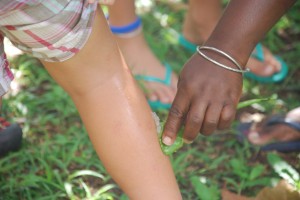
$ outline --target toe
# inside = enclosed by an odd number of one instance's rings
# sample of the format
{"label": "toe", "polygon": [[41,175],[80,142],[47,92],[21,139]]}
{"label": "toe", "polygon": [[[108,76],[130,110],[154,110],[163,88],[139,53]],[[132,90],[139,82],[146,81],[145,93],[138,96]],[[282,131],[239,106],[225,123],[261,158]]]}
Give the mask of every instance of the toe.
{"label": "toe", "polygon": [[156,88],[157,91],[156,91],[158,95],[158,99],[163,103],[172,103],[172,102],[174,98],[174,96],[172,92],[169,87],[165,86],[161,86],[161,87],[158,88],[160,89]]}
{"label": "toe", "polygon": [[276,58],[267,48],[263,47],[264,57],[264,61],[261,61],[255,58],[250,58],[247,64],[247,65],[252,72],[257,75],[261,76],[265,76],[265,77],[273,75],[275,73],[280,71],[281,69],[281,64]]}

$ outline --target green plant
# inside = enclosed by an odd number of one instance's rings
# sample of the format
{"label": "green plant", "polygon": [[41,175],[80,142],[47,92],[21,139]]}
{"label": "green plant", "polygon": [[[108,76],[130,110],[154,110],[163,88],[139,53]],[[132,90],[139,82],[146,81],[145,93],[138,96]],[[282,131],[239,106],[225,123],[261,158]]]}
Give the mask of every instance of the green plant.
{"label": "green plant", "polygon": [[[198,198],[200,199],[198,200],[219,200],[220,198],[220,192],[217,186],[215,185],[208,186],[204,183],[203,182],[207,181],[201,181],[201,177],[194,176],[190,178],[191,183],[194,188]],[[203,179],[205,179],[204,177]]]}
{"label": "green plant", "polygon": [[[101,181],[107,181],[105,180],[105,176],[94,171],[88,170],[81,170],[76,172],[75,172],[69,176],[67,181],[64,183],[64,187],[68,197],[72,200],[80,199],[78,198],[79,196],[81,200],[82,199],[91,200],[113,200],[114,198],[114,194],[109,192],[112,189],[116,187],[116,185],[114,184],[107,184],[101,187],[96,189],[97,190],[93,192],[92,190],[96,190],[89,186],[88,186],[86,182],[84,182],[83,177],[86,176],[90,176],[101,179]],[[74,193],[78,193],[77,195]]]}
{"label": "green plant", "polygon": [[224,179],[228,184],[232,185],[239,194],[244,190],[247,188],[252,187],[256,185],[260,185],[265,186],[270,184],[270,178],[266,177],[261,177],[265,170],[265,166],[261,164],[257,164],[253,166],[247,166],[244,160],[242,159],[241,159],[234,158],[229,161],[229,166],[232,170],[228,169],[237,177],[237,179],[229,177],[224,177]]}
{"label": "green plant", "polygon": [[300,191],[300,176],[298,172],[290,165],[279,156],[273,153],[269,153],[267,157],[269,163],[278,175],[282,178],[287,181],[291,184],[299,191]]}

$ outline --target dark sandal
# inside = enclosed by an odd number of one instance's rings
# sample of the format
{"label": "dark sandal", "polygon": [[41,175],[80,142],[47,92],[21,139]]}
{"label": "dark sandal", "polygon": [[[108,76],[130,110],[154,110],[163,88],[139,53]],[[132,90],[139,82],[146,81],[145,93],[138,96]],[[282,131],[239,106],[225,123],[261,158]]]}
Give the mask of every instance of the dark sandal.
{"label": "dark sandal", "polygon": [[[284,153],[295,152],[300,152],[300,139],[298,140],[291,141],[285,142],[276,142],[267,144],[260,147],[260,150],[265,151],[276,151]],[[266,126],[271,126],[275,125],[282,124],[286,125],[294,129],[300,133],[300,123],[288,120],[284,117],[282,116],[275,116],[266,121],[267,122],[263,125]],[[237,135],[238,141],[242,142],[246,140],[248,140],[248,135],[250,131],[251,125],[252,127],[253,122],[249,122],[251,123],[242,123],[237,126]]]}
{"label": "dark sandal", "polygon": [[4,156],[5,155],[9,152],[18,150],[21,146],[22,138],[22,131],[21,127],[17,124],[11,124],[4,119],[5,118],[0,117],[0,156]]}

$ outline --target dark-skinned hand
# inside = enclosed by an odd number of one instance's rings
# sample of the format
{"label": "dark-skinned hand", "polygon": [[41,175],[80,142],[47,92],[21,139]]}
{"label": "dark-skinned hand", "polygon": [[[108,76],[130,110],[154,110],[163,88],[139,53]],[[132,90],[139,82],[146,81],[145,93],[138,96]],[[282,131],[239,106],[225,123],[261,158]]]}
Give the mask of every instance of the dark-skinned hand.
{"label": "dark-skinned hand", "polygon": [[[242,74],[225,69],[214,64],[206,60],[198,54],[194,54],[185,65],[179,77],[177,93],[171,108],[164,128],[163,137],[163,142],[167,145],[172,145],[181,126],[184,126],[184,133],[183,138],[188,143],[192,142],[197,136],[200,133],[204,135],[209,135],[217,129],[221,130],[229,127],[235,116],[236,111],[236,107],[239,101],[242,89]],[[225,58],[217,60],[221,63],[229,63]],[[231,63],[230,67],[235,67]]]}

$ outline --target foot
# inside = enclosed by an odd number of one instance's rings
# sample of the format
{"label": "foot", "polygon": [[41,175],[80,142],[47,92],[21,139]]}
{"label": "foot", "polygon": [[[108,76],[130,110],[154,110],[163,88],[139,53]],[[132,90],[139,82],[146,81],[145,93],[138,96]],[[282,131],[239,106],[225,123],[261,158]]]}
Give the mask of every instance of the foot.
{"label": "foot", "polygon": [[[141,33],[129,38],[123,38],[116,36],[117,41],[119,45],[127,63],[130,69],[132,70],[133,74],[140,75],[147,75],[156,77],[161,79],[165,78],[166,69],[159,61],[152,52],[144,38],[143,34]],[[149,82],[145,81],[146,93],[148,99],[152,101],[156,101],[158,100],[165,104],[172,103],[176,93],[177,83],[178,79],[176,75],[172,72],[172,79],[170,87],[161,83]]]}
{"label": "foot", "polygon": [[[205,19],[205,21],[197,19],[194,19],[193,15],[192,15],[188,13],[185,18],[185,20],[183,26],[183,34],[186,39],[191,42],[195,44],[201,45],[204,41],[206,41],[214,28],[216,23],[218,19],[217,15],[213,15],[209,19]],[[250,69],[252,73],[259,76],[266,77],[270,76],[280,71],[281,70],[281,66],[280,62],[278,62],[274,55],[265,47],[263,47],[264,57],[264,61],[261,61],[255,58],[251,57],[250,57],[246,66]]]}
{"label": "foot", "polygon": [[273,75],[281,70],[281,64],[275,57],[267,48],[263,46],[263,50],[264,60],[263,62],[252,57],[250,57],[248,61],[247,66],[251,71],[253,73],[256,75],[264,77],[268,77]]}
{"label": "foot", "polygon": [[[284,124],[278,124],[266,126],[262,123],[263,124],[258,124],[253,126],[248,134],[248,140],[253,144],[261,146],[272,142],[286,142],[291,141],[300,140],[300,131],[290,127]],[[299,122],[300,124],[300,107],[291,111],[286,115],[286,119],[287,119],[294,122]]]}

